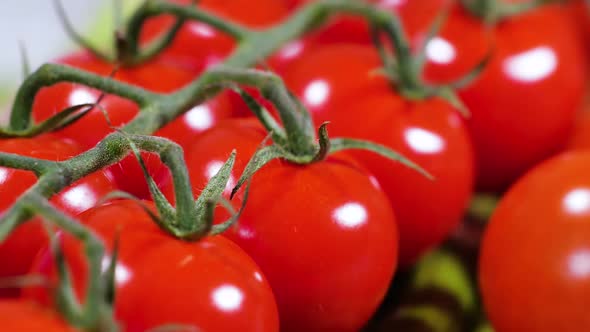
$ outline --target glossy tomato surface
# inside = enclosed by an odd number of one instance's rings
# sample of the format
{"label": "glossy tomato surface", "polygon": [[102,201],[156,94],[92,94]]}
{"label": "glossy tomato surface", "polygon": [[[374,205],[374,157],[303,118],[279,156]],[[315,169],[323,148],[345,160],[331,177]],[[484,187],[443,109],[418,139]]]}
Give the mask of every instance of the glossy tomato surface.
{"label": "glossy tomato surface", "polygon": [[[47,235],[39,220],[33,220],[18,227],[5,241],[0,244],[0,277],[20,276],[27,273],[34,258],[41,247],[47,243]],[[52,198],[51,202],[59,209],[73,216],[94,206],[106,195],[116,189],[108,176],[103,172],[98,172],[89,175],[71,185]],[[45,135],[32,139],[12,139],[0,140],[0,151],[54,161],[61,161],[72,157],[82,152],[81,148],[73,142],[63,140],[51,135]],[[0,214],[12,206],[19,196],[36,182],[36,177],[33,172],[0,167]],[[0,290],[0,295],[14,295],[18,292],[14,289],[9,290]]]}
{"label": "glossy tomato surface", "polygon": [[[167,324],[181,324],[191,326],[201,331],[278,331],[278,318],[276,304],[271,290],[261,271],[248,255],[235,244],[221,236],[207,237],[193,243],[181,241],[163,233],[137,203],[132,201],[115,201],[110,204],[95,208],[81,215],[80,219],[100,237],[107,248],[111,248],[115,237],[120,238],[116,274],[116,295],[114,307],[115,315],[126,332],[144,331]],[[82,287],[85,283],[86,265],[79,243],[64,235],[62,244],[79,294],[84,292]],[[41,254],[32,271],[54,275],[54,261],[49,253]],[[27,296],[45,298],[43,290],[30,289]]]}
{"label": "glossy tomato surface", "polygon": [[363,139],[384,145],[402,153],[432,174],[435,179],[431,180],[397,163],[367,151],[356,151],[352,152],[375,176],[388,196],[396,215],[400,233],[400,263],[411,266],[425,251],[441,243],[460,221],[471,195],[474,177],[474,159],[468,131],[458,112],[446,101],[436,98],[414,101],[402,96],[382,77],[373,75],[373,70],[381,64],[375,50],[367,46],[350,44],[327,45],[306,55],[285,74],[285,81],[301,99],[312,115],[317,124],[329,121],[328,129],[332,137],[350,137]]}
{"label": "glossy tomato surface", "polygon": [[[381,301],[395,270],[397,258],[397,234],[394,216],[385,196],[373,178],[355,161],[343,154],[311,165],[299,166],[280,161],[274,161],[264,167],[254,176],[246,207],[236,225],[225,234],[243,248],[259,265],[271,284],[279,307],[282,331],[357,331],[366,323]],[[198,190],[226,159],[232,149],[236,148],[238,159],[230,182],[232,186],[245,165],[267,134],[252,122],[234,120],[219,125],[203,133],[193,146],[187,158],[194,189]]]}
{"label": "glossy tomato surface", "polygon": [[[110,126],[119,127],[130,121],[138,112],[137,104],[115,95],[107,95],[100,104],[108,115],[108,121],[100,108],[94,108],[80,120],[58,132],[57,135],[75,140],[86,149],[93,147],[103,138],[114,130]],[[136,68],[123,68],[116,71],[115,79],[139,86],[155,92],[167,93],[175,91],[193,80],[194,75],[177,64],[172,64],[165,56]],[[218,120],[232,115],[230,105],[223,95],[191,109],[155,134],[173,140],[182,145],[190,142],[195,134],[215,124]],[[36,97],[33,108],[33,117],[39,122],[71,106],[96,102],[101,92],[78,84],[70,83],[60,83],[41,90]],[[141,198],[149,197],[148,188],[138,163],[133,156],[129,156],[119,163],[110,168],[119,187]],[[57,61],[64,64],[105,76],[110,75],[114,68],[112,64],[105,63],[86,52],[72,54]],[[143,153],[142,155],[150,172],[159,181],[158,177],[163,177],[167,175],[166,169],[155,154]]]}
{"label": "glossy tomato surface", "polygon": [[0,325],[4,331],[35,332],[76,332],[78,330],[71,327],[59,317],[57,313],[47,308],[41,306],[31,301],[23,300],[0,300]]}
{"label": "glossy tomato surface", "polygon": [[590,153],[584,151],[564,154],[543,163],[529,172],[515,184],[501,200],[491,219],[484,236],[480,257],[479,278],[485,309],[495,329],[499,331],[584,331],[590,329],[590,318],[586,309],[590,306],[590,249],[588,239],[590,235],[590,179],[587,174],[590,164]]}
{"label": "glossy tomato surface", "polygon": [[[546,5],[499,22],[491,29],[479,18],[467,12],[459,2],[439,1],[386,1],[374,1],[382,8],[398,14],[411,45],[416,51],[425,41],[426,35],[438,14],[448,7],[449,13],[440,33],[425,46],[427,64],[423,78],[432,83],[446,83],[461,78],[475,68],[488,54],[492,54],[488,66],[474,83],[460,92],[460,96],[472,114],[468,125],[475,146],[478,188],[485,191],[502,191],[529,168],[563,148],[571,130],[575,113],[581,102],[587,75],[583,43],[567,9],[558,5]],[[314,49],[335,43],[371,43],[366,25],[362,20],[349,17],[334,18],[332,23],[302,40],[294,42],[278,52],[271,62],[281,73]]]}
{"label": "glossy tomato surface", "polygon": [[576,112],[582,101],[586,79],[584,48],[577,37],[575,29],[565,9],[557,5],[546,5],[521,15],[501,21],[490,31],[482,21],[460,8],[454,8],[440,34],[429,45],[429,62],[425,75],[428,80],[442,82],[457,78],[475,66],[488,52],[493,51],[489,64],[474,83],[460,92],[460,96],[472,114],[469,124],[470,132],[474,143],[477,163],[477,182],[480,190],[501,191],[532,166],[563,148],[571,130]]}

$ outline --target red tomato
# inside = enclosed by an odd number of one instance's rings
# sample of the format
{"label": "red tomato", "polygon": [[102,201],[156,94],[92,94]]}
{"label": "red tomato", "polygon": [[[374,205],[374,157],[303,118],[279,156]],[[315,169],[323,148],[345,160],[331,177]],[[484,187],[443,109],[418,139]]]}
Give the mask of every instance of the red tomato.
{"label": "red tomato", "polygon": [[[118,71],[115,78],[122,81],[138,85],[157,92],[171,92],[190,82],[194,75],[182,68],[168,63],[165,57],[135,68],[125,68]],[[232,114],[229,103],[223,95],[196,107],[155,134],[166,137],[182,145],[190,142],[195,134],[211,126],[221,118],[228,117]],[[69,83],[60,83],[41,90],[36,97],[33,108],[33,117],[39,122],[70,106],[95,102],[101,92],[81,85]],[[112,131],[102,111],[96,108],[75,123],[61,130],[57,134],[77,141],[86,149],[93,147],[103,138]],[[149,192],[142,172],[134,156],[130,156],[110,168],[119,187],[141,198],[149,198]],[[118,96],[107,95],[101,103],[113,126],[122,126],[133,118],[138,112],[137,104]],[[93,72],[102,75],[108,75],[113,69],[113,65],[102,62],[85,51],[65,57],[58,62]],[[164,177],[168,173],[156,155],[144,153],[143,156],[150,171],[154,176]]]}
{"label": "red tomato", "polygon": [[587,309],[590,305],[590,248],[588,239],[590,235],[590,179],[587,172],[590,167],[590,152],[581,151],[561,155],[543,163],[529,172],[514,185],[502,199],[496,209],[485,232],[480,255],[479,278],[485,308],[494,328],[499,331],[590,331],[590,318]]}
{"label": "red tomato", "polygon": [[583,109],[579,112],[578,112],[573,132],[568,143],[567,150],[585,150],[590,149],[590,101],[587,97]]}
{"label": "red tomato", "polygon": [[[27,273],[34,258],[42,246],[47,244],[47,234],[39,221],[30,221],[18,227],[0,246],[0,277],[20,276]],[[73,184],[54,197],[51,202],[63,211],[71,215],[76,215],[94,206],[103,197],[116,189],[104,172],[97,172],[82,179]],[[16,139],[0,140],[0,151],[54,161],[65,160],[82,152],[81,148],[72,142],[64,141],[50,135],[45,135],[34,139]],[[0,167],[0,213],[10,207],[17,199],[23,193],[36,182],[36,177],[32,172]],[[0,290],[0,295],[15,295],[19,292],[15,289]]]}
{"label": "red tomato", "polygon": [[[427,45],[426,52],[428,62],[424,77],[431,82],[444,83],[460,78],[481,62],[491,50],[494,54],[487,68],[473,85],[460,92],[460,96],[472,113],[469,128],[474,142],[477,165],[477,183],[480,190],[499,191],[504,189],[521,174],[533,165],[563,148],[572,125],[575,112],[581,101],[586,80],[584,49],[565,9],[555,5],[548,5],[500,22],[491,30],[478,18],[465,11],[457,0],[453,6],[440,34]],[[366,43],[370,41],[365,23],[359,19],[344,17],[329,25],[298,45],[292,44],[278,53],[272,63],[280,72],[298,59],[321,45],[338,42]],[[427,32],[438,14],[447,6],[448,0],[426,1],[384,1],[376,1],[380,7],[398,12],[414,48],[422,44]]]}
{"label": "red tomato", "polygon": [[481,60],[487,49],[494,52],[489,64],[475,83],[460,92],[460,96],[472,113],[469,125],[475,148],[479,189],[495,191],[503,190],[520,175],[535,164],[563,148],[571,130],[576,111],[582,102],[586,77],[584,49],[580,42],[565,10],[556,5],[547,5],[521,15],[500,22],[491,30],[481,21],[457,7],[453,10],[440,36],[435,38],[429,46],[429,63],[425,75],[430,80],[439,82],[458,77]]}
{"label": "red tomato", "polygon": [[[282,48],[270,58],[270,63],[273,69],[280,73],[297,62],[300,57],[307,53],[323,47],[328,44],[343,43],[351,43],[367,45],[372,44],[367,20],[359,16],[347,15],[335,15],[327,24],[301,39],[293,41]],[[374,4],[384,10],[395,12],[399,17],[407,34],[412,37],[413,45],[421,42],[424,37],[424,22],[432,22],[436,17],[448,4],[450,0],[408,1],[374,0],[367,1]],[[297,1],[297,5],[314,2],[318,0]]]}
{"label": "red tomato", "polygon": [[40,306],[32,301],[20,300],[0,300],[0,324],[5,331],[34,332],[76,332],[78,330],[68,326],[55,312],[46,308]]}
{"label": "red tomato", "polygon": [[[207,68],[218,63],[232,51],[235,43],[232,38],[201,22],[192,21],[185,24],[175,37],[174,42],[163,52],[166,56],[180,63],[188,64],[196,74]],[[198,2],[198,6],[211,11],[228,19],[248,26],[257,28],[266,27],[278,22],[288,14],[287,9],[281,1],[273,0],[259,0],[255,1],[245,0],[203,0]],[[169,16],[160,16],[147,21],[142,29],[142,40],[146,43],[170,28],[175,20]],[[192,0],[170,0],[170,2],[189,5]]]}
{"label": "red tomato", "polygon": [[[139,332],[167,324],[181,324],[193,326],[201,331],[278,331],[278,317],[275,300],[266,279],[253,261],[235,244],[221,236],[207,237],[193,243],[177,240],[162,232],[138,204],[131,201],[115,201],[110,204],[90,210],[79,216],[80,220],[91,228],[103,241],[107,248],[111,247],[116,236],[120,238],[119,252],[116,270],[116,297],[114,306],[115,316],[126,332]],[[68,236],[63,236],[63,246],[78,294],[83,294],[86,274],[86,263],[79,243]],[[47,251],[39,256],[32,271],[51,275],[55,273],[54,260]],[[47,295],[43,290],[29,289],[25,295],[44,299]]]}
{"label": "red tomato", "polygon": [[[343,154],[311,165],[300,166],[276,160],[267,165],[254,176],[249,198],[240,220],[224,234],[236,242],[257,262],[268,279],[276,297],[279,308],[282,331],[357,331],[365,324],[382,300],[396,267],[397,247],[397,235],[394,216],[385,196],[377,184],[364,169]],[[197,191],[214,174],[233,148],[237,149],[237,158],[228,189],[232,187],[246,164],[267,133],[253,121],[233,120],[222,123],[200,135],[187,156],[193,186]]]}
{"label": "red tomato", "polygon": [[329,130],[332,137],[351,137],[364,139],[382,144],[400,152],[419,164],[436,178],[433,182],[397,163],[365,151],[353,151],[354,155],[374,174],[387,194],[396,214],[400,235],[400,263],[410,265],[427,250],[441,243],[460,221],[471,195],[474,175],[474,161],[468,133],[459,114],[451,105],[442,99],[434,98],[421,101],[411,101],[399,95],[383,77],[372,75],[371,71],[380,66],[380,61],[374,49],[367,46],[348,44],[326,46],[306,55],[285,74],[285,81],[308,108],[317,124],[330,120]]}

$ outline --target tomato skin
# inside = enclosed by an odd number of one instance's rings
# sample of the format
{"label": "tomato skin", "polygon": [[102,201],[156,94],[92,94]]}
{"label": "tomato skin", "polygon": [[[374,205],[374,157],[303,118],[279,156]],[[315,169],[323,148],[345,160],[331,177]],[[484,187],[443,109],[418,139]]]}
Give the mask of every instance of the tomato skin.
{"label": "tomato skin", "polygon": [[[397,234],[394,215],[382,191],[366,171],[345,154],[338,154],[324,161],[305,166],[298,166],[280,161],[272,161],[254,176],[247,204],[238,223],[224,234],[243,248],[259,265],[271,284],[278,303],[282,331],[357,331],[365,324],[382,300],[395,269],[397,258]],[[232,187],[248,161],[267,134],[254,120],[232,120],[224,122],[200,135],[196,140],[187,157],[193,188],[198,192],[211,175],[213,166],[224,162],[232,149],[237,149],[237,159],[228,188]]]}
{"label": "tomato skin", "polygon": [[39,305],[31,301],[23,300],[5,300],[0,300],[0,326],[6,331],[35,332],[76,332],[78,330],[68,326],[55,312]]}
{"label": "tomato skin", "polygon": [[[233,116],[231,105],[225,95],[220,95],[186,113],[160,130],[156,134],[173,140],[182,145],[190,144],[192,136],[215,124],[220,119]],[[117,71],[115,78],[122,81],[140,86],[158,92],[171,92],[192,81],[194,74],[176,65],[170,64],[164,56],[145,65],[134,68],[124,68]],[[37,94],[33,107],[33,116],[36,121],[44,120],[64,109],[74,105],[95,102],[100,95],[100,91],[71,83],[59,83],[50,87],[44,88]],[[59,131],[55,134],[78,142],[86,149],[92,148],[112,130],[101,109],[95,108],[78,121]],[[131,155],[109,168],[120,188],[142,198],[150,198],[148,188],[139,165],[135,157]],[[135,103],[115,95],[106,95],[101,104],[108,116],[112,126],[118,127],[124,125],[136,116],[138,108]],[[105,63],[86,52],[79,52],[63,58],[57,62],[103,75],[109,75],[114,68],[111,64]],[[168,176],[167,170],[156,155],[144,152],[142,155],[150,172],[157,182],[163,181],[164,177]]]}
{"label": "tomato skin", "polygon": [[[177,240],[162,232],[136,202],[123,200],[114,202],[88,211],[79,216],[80,220],[94,231],[102,240],[107,248],[111,248],[115,237],[120,237],[116,275],[116,297],[114,306],[115,318],[121,323],[123,330],[131,332],[145,331],[166,324],[184,324],[196,327],[201,331],[278,331],[278,315],[273,294],[265,278],[252,259],[236,245],[222,236],[207,237],[193,243]],[[83,294],[87,268],[80,244],[65,234],[62,242],[78,295]],[[55,278],[55,266],[50,254],[46,249],[38,258],[32,270]],[[29,289],[24,295],[46,302],[48,293],[42,289]],[[153,204],[145,202],[153,209]]]}
{"label": "tomato skin", "polygon": [[587,175],[590,164],[590,152],[580,151],[562,154],[544,162],[529,172],[517,182],[500,201],[484,234],[479,264],[479,281],[487,314],[495,329],[499,331],[580,331],[590,329],[590,318],[587,314],[587,309],[590,304],[590,284],[588,238],[590,234],[590,215],[589,196],[590,181]]}
{"label": "tomato skin", "polygon": [[412,101],[401,96],[381,77],[370,74],[379,64],[379,59],[374,49],[364,45],[341,44],[326,46],[306,55],[285,74],[285,81],[310,111],[316,124],[330,122],[328,129],[332,137],[350,137],[364,139],[378,143],[400,152],[423,167],[435,177],[433,182],[400,164],[366,151],[355,151],[351,152],[377,179],[386,193],[396,214],[400,235],[400,263],[407,266],[415,262],[424,252],[441,243],[460,221],[472,193],[474,176],[474,159],[468,131],[457,111],[446,101],[435,98],[419,101]]}
{"label": "tomato skin", "polygon": [[445,44],[444,48],[452,51],[439,54],[437,63],[431,58],[425,73],[427,79],[438,82],[459,77],[468,68],[478,63],[486,52],[484,46],[489,39],[487,48],[494,51],[488,66],[474,83],[460,92],[460,96],[472,114],[469,125],[475,148],[478,173],[477,183],[479,189],[489,191],[501,191],[532,166],[563,148],[571,130],[575,114],[583,99],[586,76],[584,50],[565,11],[557,5],[546,5],[522,15],[501,22],[489,32],[491,37],[486,38],[487,28],[481,21],[475,19],[463,10],[454,9],[440,35]]}
{"label": "tomato skin", "polygon": [[[521,174],[540,161],[563,149],[572,127],[575,112],[581,103],[587,74],[583,45],[566,9],[555,5],[546,5],[522,15],[502,21],[490,31],[482,21],[469,13],[457,1],[450,8],[448,17],[440,33],[427,47],[427,63],[423,77],[430,83],[445,83],[460,78],[474,68],[493,50],[493,55],[487,67],[473,84],[458,93],[472,114],[468,124],[475,148],[477,165],[477,188],[483,191],[502,191]],[[370,42],[366,25],[361,20],[350,17],[343,17],[308,37],[297,56],[286,58],[277,54],[276,67],[283,70],[323,45],[343,42],[366,44]],[[447,6],[448,1],[384,1],[375,1],[385,9],[398,13],[414,49],[423,43],[425,37],[437,14]]]}
{"label": "tomato skin", "polygon": [[[19,226],[0,246],[0,277],[20,276],[27,273],[34,258],[42,246],[46,245],[48,241],[46,233],[38,219]],[[71,215],[76,215],[97,204],[102,197],[115,190],[109,174],[101,171],[87,176],[76,182],[52,198],[51,202],[59,209]],[[82,149],[73,142],[63,141],[52,135],[47,134],[37,138],[29,139],[10,139],[0,140],[0,151],[54,161],[64,160],[81,153]],[[23,193],[38,180],[32,172],[0,167],[0,213],[7,210],[18,198]],[[0,289],[0,296],[13,296],[18,293],[18,289]]]}

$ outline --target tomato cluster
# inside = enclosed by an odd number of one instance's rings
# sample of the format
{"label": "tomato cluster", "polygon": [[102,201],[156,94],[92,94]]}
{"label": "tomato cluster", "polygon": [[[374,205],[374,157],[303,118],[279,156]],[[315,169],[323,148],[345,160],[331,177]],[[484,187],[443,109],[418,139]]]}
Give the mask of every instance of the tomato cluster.
{"label": "tomato cluster", "polygon": [[[395,32],[380,30],[373,18],[349,14],[330,15],[316,7],[319,14],[307,32],[277,48],[257,66],[276,73],[290,92],[292,110],[284,110],[267,90],[235,85],[190,108],[152,134],[181,145],[195,200],[206,194],[233,150],[237,152],[220,202],[213,208],[212,229],[236,217],[236,222],[221,234],[211,232],[197,238],[182,237],[165,226],[181,223],[161,211],[164,198],[170,211],[183,204],[167,159],[154,153],[130,154],[110,166],[89,174],[58,192],[40,188],[57,210],[75,219],[104,245],[103,271],[113,262],[113,292],[108,311],[123,331],[147,331],[153,329],[216,331],[372,331],[382,312],[389,289],[396,294],[395,274],[410,274],[424,256],[442,245],[466,221],[471,200],[481,193],[494,195],[498,202],[478,242],[477,279],[485,316],[497,331],[589,331],[590,327],[590,179],[586,177],[590,164],[589,110],[586,95],[590,10],[583,1],[520,7],[522,1],[406,1],[366,0],[369,5],[399,21]],[[0,280],[10,281],[0,289],[0,324],[16,331],[71,331],[81,325],[68,316],[58,292],[65,279],[75,301],[91,299],[89,282],[92,271],[81,235],[54,229],[49,219],[32,215],[30,206],[18,207],[19,198],[35,189],[35,167],[26,170],[0,167],[0,218],[21,207],[34,219],[16,227],[0,244]],[[72,123],[36,137],[0,139],[0,162],[12,154],[55,162],[56,168],[89,150],[136,118],[142,107],[136,102],[77,83],[62,82],[42,87],[32,100],[31,119],[38,124],[77,104],[94,104],[84,116]],[[231,56],[242,43],[204,23],[186,20],[165,49],[144,63],[110,63],[86,49],[52,61],[163,95],[179,91]],[[247,28],[255,43],[258,30],[281,33],[281,25],[323,1],[319,0],[246,0],[212,1],[168,0],[175,4],[194,6]],[[308,114],[316,128],[321,125],[317,156],[297,162],[290,145],[310,137],[295,137],[285,112]],[[322,137],[324,129],[346,142],[373,142],[382,150],[395,151],[420,166],[422,174],[368,144],[353,150],[331,152]],[[172,29],[178,17],[168,14],[147,18],[142,27],[138,44],[148,46]],[[257,170],[243,187],[243,178],[264,152],[280,153]],[[286,143],[270,140],[283,134],[267,130],[276,121],[286,133]],[[27,276],[43,276],[43,285],[22,286]],[[123,191],[135,197],[102,200],[114,191]],[[266,120],[250,116],[257,105],[270,115]],[[412,318],[433,323],[428,312],[417,310]],[[496,11],[468,3],[495,3]]]}

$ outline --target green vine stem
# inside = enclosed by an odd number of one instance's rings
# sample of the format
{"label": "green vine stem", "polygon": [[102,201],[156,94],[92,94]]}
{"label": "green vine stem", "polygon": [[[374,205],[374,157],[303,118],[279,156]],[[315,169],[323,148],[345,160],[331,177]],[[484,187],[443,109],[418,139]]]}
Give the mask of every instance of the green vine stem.
{"label": "green vine stem", "polygon": [[557,2],[561,0],[532,0],[521,2],[512,2],[504,0],[461,0],[464,7],[472,14],[483,19],[488,25],[494,25],[500,21],[511,17],[519,15],[551,2]]}

